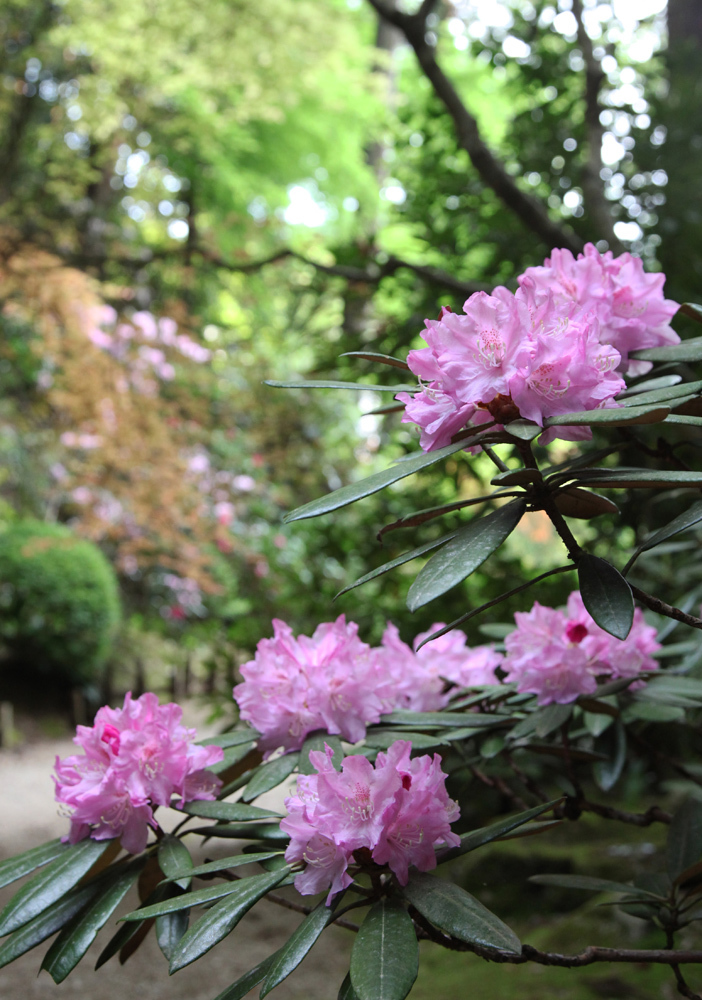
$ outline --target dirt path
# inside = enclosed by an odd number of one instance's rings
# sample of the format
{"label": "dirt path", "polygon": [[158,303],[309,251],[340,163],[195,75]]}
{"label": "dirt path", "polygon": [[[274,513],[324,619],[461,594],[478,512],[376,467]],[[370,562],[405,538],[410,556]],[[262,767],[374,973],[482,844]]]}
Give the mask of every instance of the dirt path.
{"label": "dirt path", "polygon": [[[301,919],[295,914],[262,900],[242,921],[235,932],[214,948],[208,956],[169,979],[166,962],[152,934],[124,967],[114,958],[97,972],[92,971],[95,960],[114,930],[109,921],[84,959],[64,983],[57,987],[46,972],[38,974],[46,943],[0,971],[0,1000],[160,1000],[212,1000],[233,981],[281,945]],[[55,755],[65,756],[75,750],[69,739],[43,741],[13,750],[0,750],[0,787],[2,791],[2,810],[0,814],[0,860],[65,833],[68,822],[57,815],[51,776]],[[352,942],[348,932],[332,929],[325,933],[304,964],[271,995],[282,1000],[334,1000],[348,965],[348,953]],[[208,845],[208,858],[234,853],[231,841],[221,849]],[[0,906],[4,906],[16,886],[0,891]]]}

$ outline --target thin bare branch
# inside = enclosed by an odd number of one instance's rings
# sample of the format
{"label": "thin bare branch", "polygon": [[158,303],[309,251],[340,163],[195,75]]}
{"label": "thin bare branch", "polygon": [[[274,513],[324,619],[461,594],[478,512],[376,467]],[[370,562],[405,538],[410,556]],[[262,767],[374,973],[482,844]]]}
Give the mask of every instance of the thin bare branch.
{"label": "thin bare branch", "polygon": [[702,629],[702,619],[696,617],[687,613],[676,607],[668,604],[656,597],[647,593],[632,585],[631,589],[634,597],[651,610],[655,612],[688,625],[693,628]]}
{"label": "thin bare branch", "polygon": [[656,822],[670,824],[672,820],[672,815],[656,806],[651,807],[644,813],[633,813],[581,799],[578,804],[582,810],[594,813],[604,818],[615,820],[640,827],[647,827]]}
{"label": "thin bare branch", "polygon": [[379,15],[402,30],[407,40],[412,47],[423,71],[431,83],[436,95],[442,102],[453,119],[459,144],[468,154],[480,177],[517,216],[529,230],[535,234],[549,247],[565,247],[576,253],[582,249],[582,241],[573,233],[564,229],[550,218],[544,204],[522,191],[500,161],[492,153],[481,136],[477,121],[467,108],[454,87],[437,62],[434,47],[426,40],[425,19],[419,16],[425,5],[420,8],[419,14],[408,15],[390,8],[383,0],[368,0]]}

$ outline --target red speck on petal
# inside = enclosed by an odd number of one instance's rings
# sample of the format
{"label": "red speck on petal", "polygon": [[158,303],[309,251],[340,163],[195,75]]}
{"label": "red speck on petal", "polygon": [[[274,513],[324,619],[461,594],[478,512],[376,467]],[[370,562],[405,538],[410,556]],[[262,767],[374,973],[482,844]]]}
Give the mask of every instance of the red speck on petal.
{"label": "red speck on petal", "polygon": [[566,635],[569,641],[578,645],[588,634],[588,630],[586,626],[577,622],[569,622],[566,627]]}

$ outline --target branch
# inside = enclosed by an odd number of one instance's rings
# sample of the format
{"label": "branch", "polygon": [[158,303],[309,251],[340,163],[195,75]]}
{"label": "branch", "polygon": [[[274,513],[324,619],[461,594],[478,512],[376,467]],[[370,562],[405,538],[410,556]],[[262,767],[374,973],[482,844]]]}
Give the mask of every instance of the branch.
{"label": "branch", "polygon": [[600,177],[602,167],[601,150],[604,128],[600,121],[599,93],[604,79],[604,74],[598,61],[594,56],[592,42],[584,26],[582,0],[573,0],[573,12],[578,24],[578,40],[585,64],[585,122],[587,137],[588,157],[582,168],[582,185],[587,211],[601,237],[607,240],[610,249],[616,254],[622,253],[625,249],[614,233],[614,222],[608,201],[605,197],[603,184]]}
{"label": "branch", "polygon": [[702,629],[702,619],[696,617],[689,614],[674,606],[669,605],[658,598],[643,591],[632,585],[631,588],[633,595],[638,601],[646,606],[651,610],[655,612],[688,625],[693,628]]}
{"label": "branch", "polygon": [[368,0],[380,16],[400,29],[413,49],[423,71],[431,83],[435,94],[442,102],[453,119],[459,144],[468,154],[473,165],[482,179],[517,217],[550,248],[565,247],[576,253],[582,249],[582,241],[574,234],[565,230],[557,223],[552,221],[542,203],[521,190],[506,170],[502,162],[493,155],[481,136],[477,121],[468,110],[451,82],[437,63],[433,47],[427,43],[425,36],[425,2],[416,15],[408,15],[390,8],[381,0]]}
{"label": "branch", "polygon": [[656,822],[670,824],[672,820],[672,815],[656,806],[652,806],[644,813],[633,813],[581,799],[578,804],[582,810],[591,812],[605,818],[619,821],[640,827],[647,827]]}

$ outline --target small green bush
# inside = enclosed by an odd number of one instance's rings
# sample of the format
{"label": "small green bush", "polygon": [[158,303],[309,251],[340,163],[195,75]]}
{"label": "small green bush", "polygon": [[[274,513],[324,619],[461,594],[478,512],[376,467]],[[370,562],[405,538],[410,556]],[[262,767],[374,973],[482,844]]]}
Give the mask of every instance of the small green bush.
{"label": "small green bush", "polygon": [[120,607],[116,577],[108,561],[93,543],[77,538],[67,527],[24,519],[11,525],[0,536],[0,643],[4,643],[12,657],[22,665],[47,673],[58,673],[71,683],[84,683],[96,677],[108,656],[120,617]]}

